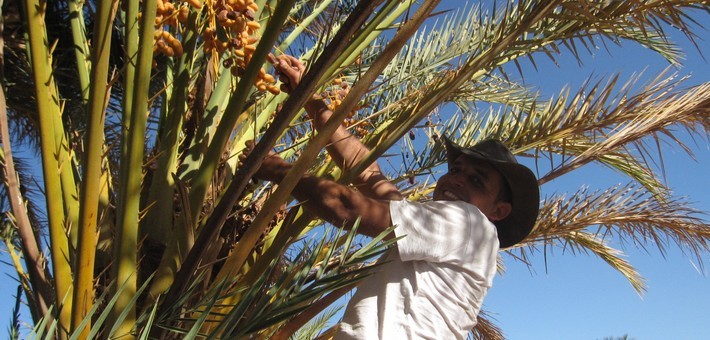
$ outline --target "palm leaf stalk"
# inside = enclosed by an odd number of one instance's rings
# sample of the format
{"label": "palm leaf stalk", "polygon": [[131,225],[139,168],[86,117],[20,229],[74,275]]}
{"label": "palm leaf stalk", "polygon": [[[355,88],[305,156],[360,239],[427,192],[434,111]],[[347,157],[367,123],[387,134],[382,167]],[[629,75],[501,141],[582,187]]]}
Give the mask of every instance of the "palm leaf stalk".
{"label": "palm leaf stalk", "polygon": [[68,3],[69,17],[70,19],[76,59],[76,63],[77,71],[82,98],[85,103],[89,102],[90,72],[90,50],[86,36],[86,30],[85,26],[82,6],[84,2],[83,0],[70,0]]}
{"label": "palm leaf stalk", "polygon": [[[21,248],[28,272],[29,280],[21,274],[23,270],[18,261],[13,261],[18,272],[25,293],[31,306],[30,310],[33,316],[33,321],[38,321],[40,317],[46,314],[49,306],[53,301],[52,289],[49,272],[46,271],[46,260],[43,255],[30,221],[20,188],[20,184],[15,168],[11,144],[6,105],[4,72],[0,72],[0,123],[0,142],[2,146],[2,172],[4,176],[4,183],[7,189],[12,211],[22,246]],[[4,40],[0,39],[0,68],[4,69]],[[0,21],[0,33],[4,33],[4,26]],[[6,243],[10,249],[8,239],[5,239]],[[36,287],[29,287],[30,283]]]}
{"label": "palm leaf stalk", "polygon": [[397,1],[388,1],[383,6],[374,16],[371,20],[368,21],[360,34],[352,39],[353,40],[331,65],[325,74],[337,74],[338,70],[344,66],[350,65],[360,56],[361,52],[371,44],[380,34],[381,30],[388,28],[406,11],[410,9],[410,3]]}
{"label": "palm leaf stalk", "polygon": [[[188,102],[188,95],[197,42],[197,12],[193,9],[189,14],[183,36],[183,54],[180,56],[174,72],[176,76],[172,79],[171,94],[165,98],[169,98],[170,102],[163,106],[166,111],[165,124],[161,125],[160,135],[157,139],[158,150],[157,155],[157,167],[154,173],[147,201],[154,205],[146,214],[141,233],[155,239],[163,239],[169,231],[166,224],[159,222],[165,212],[173,211],[173,194],[175,187],[172,174],[178,172],[177,166],[180,149],[180,135]],[[192,216],[188,216],[188,220],[192,220]],[[178,237],[179,240],[185,237]],[[187,245],[182,246],[188,249]]]}
{"label": "palm leaf stalk", "polygon": [[[198,168],[214,133],[215,126],[211,123],[220,120],[223,113],[223,108],[232,84],[232,78],[227,76],[223,76],[218,79],[216,85],[209,91],[204,89],[205,95],[210,97],[205,105],[204,112],[203,123],[196,128],[189,147],[185,151],[179,173],[181,179],[186,180],[190,178]],[[209,69],[208,68],[204,83],[210,83],[210,77],[216,74]],[[223,74],[228,71],[222,65],[217,74]]]}
{"label": "palm leaf stalk", "polygon": [[135,305],[128,306],[130,298],[135,295],[137,284],[136,280],[139,218],[140,208],[140,197],[143,169],[144,141],[147,121],[148,101],[148,91],[153,58],[153,36],[157,5],[155,1],[144,1],[142,5],[142,15],[140,25],[134,83],[126,88],[132,90],[131,106],[127,115],[130,119],[130,125],[124,128],[127,146],[125,148],[127,158],[122,160],[128,164],[121,169],[127,172],[119,174],[122,181],[119,188],[119,201],[117,223],[118,236],[115,242],[114,247],[118,257],[116,280],[121,285],[126,285],[121,298],[115,306],[112,316],[114,318],[127,307],[132,309],[120,328],[118,334],[125,334],[130,331],[135,321]]}
{"label": "palm leaf stalk", "polygon": [[[139,22],[140,2],[136,0],[124,1],[123,24],[124,45],[126,62],[124,64],[123,81],[124,94],[122,100],[122,106],[120,152],[121,161],[119,165],[118,176],[116,212],[116,229],[117,233],[113,246],[114,258],[121,259],[125,257],[120,264],[112,266],[113,276],[120,282],[120,278],[132,288],[135,284],[135,275],[131,275],[137,259],[136,249],[131,249],[133,242],[130,241],[132,234],[136,230],[130,230],[137,226],[137,219],[131,217],[134,212],[137,217],[137,211],[135,194],[131,194],[128,184],[131,176],[135,176],[136,167],[142,174],[142,163],[135,165],[135,158],[131,158],[131,154],[134,150],[135,137],[141,134],[137,130],[135,134],[125,133],[133,130],[134,118],[135,112],[133,108],[136,91],[131,90],[135,84],[138,65],[138,57],[140,34],[139,30],[141,26]],[[110,320],[115,321],[122,309],[116,307],[110,315]],[[117,305],[125,306],[129,297],[126,293]],[[153,12],[145,12],[148,17]],[[146,98],[139,93],[139,98]],[[130,229],[125,230],[122,226],[126,226]],[[125,280],[131,280],[130,284]],[[135,177],[131,178],[135,182]],[[129,208],[134,208],[130,212]],[[141,113],[137,115],[145,115]]]}
{"label": "palm leaf stalk", "polygon": [[[151,299],[164,291],[167,284],[194,243],[193,228],[191,223],[193,216],[191,206],[186,206],[182,211],[183,219],[178,220],[178,226],[172,230],[172,237],[167,223],[162,223],[166,213],[174,211],[173,202],[176,183],[172,174],[178,173],[178,157],[181,133],[188,101],[188,96],[197,42],[197,27],[198,13],[195,9],[191,9],[187,19],[186,29],[183,31],[184,51],[175,68],[175,76],[172,83],[170,96],[164,96],[169,102],[163,108],[166,112],[165,123],[161,129],[158,139],[157,167],[152,179],[147,201],[152,205],[141,222],[141,228],[140,233],[151,239],[167,243],[168,247],[159,266],[157,277],[150,289],[150,294]],[[229,80],[228,71],[223,78]],[[225,90],[221,91],[226,94]]]}
{"label": "palm leaf stalk", "polygon": [[70,299],[63,305],[64,297],[73,295],[71,281],[66,279],[72,277],[71,267],[68,261],[69,245],[66,234],[63,188],[59,174],[69,167],[69,163],[66,150],[63,144],[67,141],[62,137],[63,129],[59,119],[60,115],[59,100],[50,65],[52,60],[46,35],[46,27],[42,19],[44,6],[40,1],[27,0],[24,9],[27,15],[29,44],[31,48],[30,56],[40,119],[40,140],[42,152],[42,166],[44,178],[51,249],[55,282],[55,306],[64,305],[59,311],[59,321],[60,329],[70,330],[72,304]]}
{"label": "palm leaf stalk", "polygon": [[46,310],[44,315],[38,314],[41,309],[35,297],[36,293],[32,292],[32,283],[28,273],[26,273],[22,265],[21,256],[14,245],[10,237],[4,235],[3,240],[5,244],[13,266],[18,276],[19,286],[20,290],[18,292],[17,300],[21,300],[21,295],[24,290],[27,297],[27,303],[30,309],[34,322],[39,322],[44,317],[51,319],[52,315],[48,315]]}
{"label": "palm leaf stalk", "polygon": [[[276,49],[276,51],[283,51],[287,49],[301,34],[307,27],[327,9],[332,6],[333,0],[326,0],[328,1],[323,1],[318,4],[305,19],[301,20],[298,25],[295,26],[293,30],[280,44]],[[304,2],[302,5],[306,3]]]}
{"label": "palm leaf stalk", "polygon": [[[76,330],[93,305],[94,295],[94,272],[95,254],[97,239],[97,226],[99,215],[99,197],[101,190],[101,180],[104,137],[104,122],[107,97],[110,87],[107,83],[111,40],[112,24],[118,3],[113,1],[103,1],[97,10],[93,41],[92,57],[91,86],[89,90],[89,120],[84,167],[84,173],[82,177],[80,221],[78,228],[79,235],[75,273],[72,319],[72,331]],[[91,327],[89,324],[81,334],[85,337],[89,334]]]}

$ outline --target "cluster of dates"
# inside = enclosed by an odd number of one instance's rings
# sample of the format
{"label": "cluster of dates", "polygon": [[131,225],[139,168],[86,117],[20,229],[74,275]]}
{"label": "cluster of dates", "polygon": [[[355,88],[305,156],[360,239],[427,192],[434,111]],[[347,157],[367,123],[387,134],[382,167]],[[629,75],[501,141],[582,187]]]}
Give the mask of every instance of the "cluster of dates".
{"label": "cluster of dates", "polygon": [[[203,32],[204,46],[204,52],[207,54],[215,52],[222,53],[227,53],[227,56],[222,63],[234,76],[241,76],[254,53],[259,39],[258,33],[261,25],[255,20],[259,7],[253,0],[224,0],[215,1],[210,12],[214,14],[210,24]],[[280,91],[275,85],[276,79],[261,68],[253,85],[260,91],[268,91],[277,95]]]}
{"label": "cluster of dates", "polygon": [[[203,50],[206,56],[215,53],[224,55],[223,64],[234,76],[241,76],[252,57],[259,41],[259,30],[262,25],[255,19],[260,7],[252,0],[216,0],[203,2],[203,0],[157,0],[154,40],[154,55],[164,55],[170,57],[180,57],[184,52],[180,39],[176,38],[173,32],[180,32],[180,25],[187,23],[190,7],[196,10],[202,10],[207,19],[202,30]],[[268,91],[277,95],[280,91],[275,85],[276,79],[262,68],[253,85],[260,91]]]}
{"label": "cluster of dates", "polygon": [[[331,111],[335,111],[341,104],[343,99],[350,92],[350,85],[342,78],[335,78],[330,86],[324,91],[319,94],[320,98],[324,99],[328,107]],[[355,117],[356,112],[363,108],[358,105],[348,113],[343,123],[344,127],[351,129],[352,133],[360,137],[362,137],[369,133],[367,126],[368,122],[364,120],[360,120]]]}
{"label": "cluster of dates", "polygon": [[198,0],[194,0],[177,6],[169,0],[156,0],[157,7],[156,12],[154,37],[154,55],[162,54],[170,57],[174,56],[179,57],[183,55],[183,47],[181,43],[169,30],[165,30],[166,27],[170,27],[177,28],[180,23],[184,24],[187,20],[189,12],[188,4],[194,6],[201,6]]}

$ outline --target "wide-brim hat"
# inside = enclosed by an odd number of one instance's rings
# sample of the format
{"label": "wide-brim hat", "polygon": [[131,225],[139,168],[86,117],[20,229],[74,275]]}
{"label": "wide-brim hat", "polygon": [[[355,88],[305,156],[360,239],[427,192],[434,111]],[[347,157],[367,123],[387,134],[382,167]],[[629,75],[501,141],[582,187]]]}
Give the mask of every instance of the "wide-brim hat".
{"label": "wide-brim hat", "polygon": [[539,187],[535,174],[526,166],[519,164],[508,148],[498,140],[486,140],[468,148],[456,144],[448,138],[444,137],[449,166],[462,154],[475,159],[484,161],[490,164],[499,171],[507,182],[511,191],[511,201],[512,209],[510,214],[504,219],[492,222],[496,225],[500,244],[500,248],[507,248],[520,242],[532,231],[537,219],[539,208]]}

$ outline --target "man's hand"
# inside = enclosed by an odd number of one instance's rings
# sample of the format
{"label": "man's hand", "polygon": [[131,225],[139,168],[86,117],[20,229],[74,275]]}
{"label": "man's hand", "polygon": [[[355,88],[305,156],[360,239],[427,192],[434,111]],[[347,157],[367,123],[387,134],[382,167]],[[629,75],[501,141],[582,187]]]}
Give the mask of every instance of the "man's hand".
{"label": "man's hand", "polygon": [[269,60],[274,66],[277,75],[282,84],[280,88],[283,92],[290,93],[299,84],[306,68],[305,65],[296,58],[292,56],[284,54],[274,58],[273,54],[269,54]]}
{"label": "man's hand", "polygon": [[[271,150],[268,155],[264,159],[260,167],[255,175],[256,178],[273,182],[277,182],[281,181],[288,171],[291,169],[292,165],[281,158],[278,154]],[[239,166],[242,167],[249,154],[253,151],[254,145],[254,140],[250,140],[245,143],[246,147],[238,157],[239,159]]]}

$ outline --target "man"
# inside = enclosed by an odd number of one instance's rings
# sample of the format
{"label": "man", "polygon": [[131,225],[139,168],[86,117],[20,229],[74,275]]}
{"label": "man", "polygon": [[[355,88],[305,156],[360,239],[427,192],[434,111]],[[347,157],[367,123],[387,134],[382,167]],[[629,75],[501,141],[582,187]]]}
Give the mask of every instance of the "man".
{"label": "man", "polygon": [[[388,253],[378,273],[366,279],[360,286],[347,307],[336,338],[351,339],[399,339],[403,338],[464,339],[475,325],[478,312],[496,271],[496,259],[499,248],[509,247],[523,240],[534,226],[538,211],[539,195],[537,181],[531,170],[517,163],[510,151],[499,141],[488,140],[469,148],[462,147],[444,138],[450,170],[438,180],[431,203],[408,202],[393,184],[386,179],[375,162],[355,180],[356,190],[326,179],[305,174],[292,194],[309,209],[333,224],[350,226],[359,216],[361,220],[358,232],[370,236],[378,235],[392,225],[397,226],[389,237],[400,237],[393,251]],[[346,169],[360,161],[367,153],[368,149],[342,126],[332,136],[328,151],[339,166]],[[274,62],[287,91],[294,88],[304,70],[303,64],[293,57],[281,56]],[[263,163],[256,177],[278,183],[292,166],[273,153]],[[306,108],[317,129],[321,128],[332,114],[321,100],[311,100]]]}

